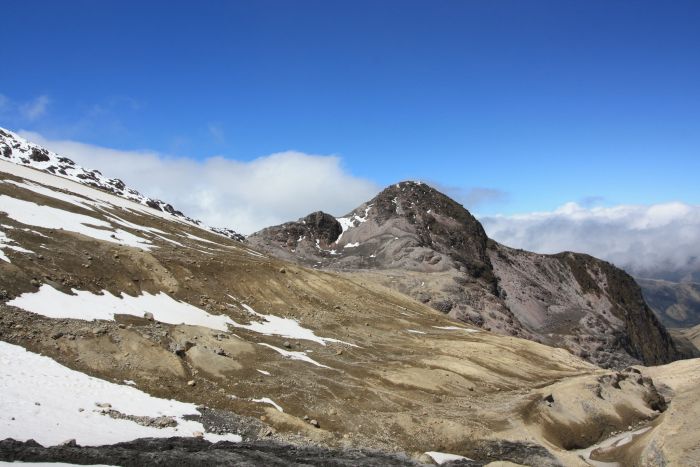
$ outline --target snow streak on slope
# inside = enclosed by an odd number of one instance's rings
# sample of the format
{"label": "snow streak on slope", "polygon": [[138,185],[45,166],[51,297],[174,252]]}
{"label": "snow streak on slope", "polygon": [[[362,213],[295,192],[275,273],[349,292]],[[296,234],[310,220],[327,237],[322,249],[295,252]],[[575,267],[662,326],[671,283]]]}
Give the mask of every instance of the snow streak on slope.
{"label": "snow streak on slope", "polygon": [[[197,432],[203,433],[205,438],[214,442],[221,440],[242,441],[239,435],[220,435],[206,433],[201,423],[184,419],[184,415],[200,415],[194,404],[157,398],[129,386],[120,385],[86,375],[63,366],[49,358],[29,352],[21,347],[0,341],[0,435],[0,439],[11,438],[22,440],[33,439],[45,446],[58,444],[69,439],[75,439],[79,445],[100,445],[127,441],[138,438],[153,437],[192,436]],[[158,428],[144,426],[130,420],[112,418],[95,404],[111,404],[111,409],[126,415],[152,417],[172,417],[177,423],[176,427]]]}
{"label": "snow streak on slope", "polygon": [[367,221],[369,212],[372,207],[371,203],[365,208],[364,217],[361,217],[353,212],[346,217],[336,218],[336,219],[340,224],[342,229],[341,233],[335,241],[335,243],[338,243],[345,232],[350,229],[358,225]]}
{"label": "snow streak on slope", "polygon": [[105,191],[149,209],[149,214],[156,212],[171,219],[175,218],[191,224],[237,240],[242,240],[243,236],[229,229],[203,227],[200,222],[188,217],[165,202],[147,197],[135,190],[126,186],[124,182],[118,179],[111,179],[102,175],[98,170],[87,170],[79,166],[69,158],[60,156],[57,154],[31,142],[8,130],[0,128],[0,160],[28,167],[85,185]]}
{"label": "snow streak on slope", "polygon": [[311,330],[300,325],[296,320],[288,318],[284,318],[269,314],[265,315],[257,312],[246,304],[242,304],[244,309],[254,316],[263,320],[262,322],[254,321],[247,325],[232,323],[235,327],[247,329],[251,331],[265,335],[275,335],[287,338],[307,340],[315,342],[325,346],[327,342],[339,343],[349,345],[355,347],[359,346],[347,342],[336,339],[319,337]]}
{"label": "snow streak on slope", "polygon": [[63,229],[82,234],[100,240],[149,250],[152,246],[150,241],[135,235],[122,229],[114,229],[110,223],[92,217],[74,213],[44,205],[39,205],[35,203],[14,198],[4,195],[0,195],[0,209],[5,212],[11,218],[23,224],[50,229]]}
{"label": "snow streak on slope", "polygon": [[7,249],[17,251],[17,252],[33,254],[34,252],[16,245],[13,245],[14,241],[7,236],[6,233],[0,230],[0,259],[7,262],[11,262],[3,250]]}
{"label": "snow streak on slope", "polygon": [[94,294],[88,291],[72,290],[75,295],[68,295],[57,290],[45,283],[37,292],[23,294],[7,303],[24,310],[52,318],[65,318],[87,320],[99,319],[104,320],[114,320],[114,314],[123,314],[143,317],[145,312],[149,312],[153,314],[155,320],[171,324],[183,324],[201,326],[223,331],[228,330],[228,325],[235,323],[226,315],[213,315],[187,303],[178,301],[163,292],[153,295],[146,292],[141,295],[135,297],[121,293],[121,297],[115,296],[106,291],[101,295]]}
{"label": "snow streak on slope", "polygon": [[[22,181],[8,179],[0,180],[0,184],[10,185],[82,209],[83,213],[73,212],[64,208],[45,205],[41,200],[35,203],[6,195],[0,195],[0,210],[19,222],[50,229],[63,229],[106,241],[148,250],[157,247],[151,241],[156,238],[179,247],[186,247],[182,243],[167,237],[165,232],[153,227],[149,227],[125,220],[115,213],[127,212],[140,217],[156,216],[165,219],[201,229],[202,227],[187,221],[99,190],[29,168],[8,163],[0,160],[0,172],[5,172],[26,179]],[[185,232],[179,236],[195,239],[213,245],[219,244]],[[134,230],[136,235],[122,229],[122,228]]]}
{"label": "snow streak on slope", "polygon": [[280,354],[284,357],[292,360],[296,360],[303,361],[322,368],[326,368],[330,369],[331,368],[318,362],[314,360],[307,356],[305,352],[295,351],[288,351],[271,345],[266,343],[258,344],[274,350]]}

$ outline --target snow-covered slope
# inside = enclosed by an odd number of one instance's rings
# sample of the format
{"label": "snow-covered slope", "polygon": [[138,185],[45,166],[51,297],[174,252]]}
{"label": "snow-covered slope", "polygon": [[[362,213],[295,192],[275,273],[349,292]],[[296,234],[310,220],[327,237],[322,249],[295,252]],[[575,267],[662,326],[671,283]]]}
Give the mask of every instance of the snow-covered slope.
{"label": "snow-covered slope", "polygon": [[[103,175],[97,170],[89,170],[77,165],[72,159],[60,155],[38,145],[30,142],[9,130],[0,127],[0,159],[42,171],[108,192],[129,200],[175,217],[203,227],[200,221],[190,218],[164,201],[147,197],[136,190],[127,186],[122,180],[115,178],[109,178]],[[243,236],[228,228],[208,228],[217,233],[238,240],[243,240]]]}

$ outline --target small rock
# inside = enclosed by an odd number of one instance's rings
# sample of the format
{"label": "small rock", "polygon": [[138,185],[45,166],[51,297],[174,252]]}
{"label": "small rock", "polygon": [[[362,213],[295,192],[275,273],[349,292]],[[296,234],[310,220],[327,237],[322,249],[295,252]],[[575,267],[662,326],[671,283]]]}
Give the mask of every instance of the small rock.
{"label": "small rock", "polygon": [[110,403],[98,403],[96,402],[95,404],[98,408],[109,409],[112,407]]}
{"label": "small rock", "polygon": [[154,321],[154,317],[153,313],[149,312],[145,312],[143,316],[146,319],[152,321]]}
{"label": "small rock", "polygon": [[196,385],[196,382],[193,380],[189,380],[187,383],[188,386],[192,387]]}
{"label": "small rock", "polygon": [[291,348],[291,345],[289,341],[285,341],[283,344],[284,347],[287,348]]}
{"label": "small rock", "polygon": [[202,438],[204,437],[204,433],[200,431],[196,431],[192,433],[192,434],[194,438]]}
{"label": "small rock", "polygon": [[335,305],[334,309],[336,310],[340,310],[341,308],[341,306],[339,305]]}
{"label": "small rock", "polygon": [[286,272],[286,269],[284,268],[282,268],[278,271],[283,274],[287,273]]}
{"label": "small rock", "polygon": [[60,443],[60,446],[73,447],[77,446],[77,444],[76,439],[70,439]]}
{"label": "small rock", "polygon": [[339,349],[336,351],[336,355],[341,355],[343,354],[343,350],[341,349]]}
{"label": "small rock", "polygon": [[305,421],[309,421],[310,419],[308,415],[304,415],[303,420]]}
{"label": "small rock", "polygon": [[173,418],[165,416],[163,416],[156,418],[153,422],[153,423],[156,427],[161,428],[172,427],[177,426],[177,423]]}
{"label": "small rock", "polygon": [[321,427],[320,426],[319,422],[317,420],[313,419],[309,421],[309,424],[317,428]]}
{"label": "small rock", "polygon": [[51,338],[55,340],[60,338],[64,335],[63,334],[62,332],[57,332],[53,334],[52,334]]}
{"label": "small rock", "polygon": [[35,287],[40,287],[41,285],[41,284],[38,280],[34,279],[33,278],[30,282],[31,285]]}

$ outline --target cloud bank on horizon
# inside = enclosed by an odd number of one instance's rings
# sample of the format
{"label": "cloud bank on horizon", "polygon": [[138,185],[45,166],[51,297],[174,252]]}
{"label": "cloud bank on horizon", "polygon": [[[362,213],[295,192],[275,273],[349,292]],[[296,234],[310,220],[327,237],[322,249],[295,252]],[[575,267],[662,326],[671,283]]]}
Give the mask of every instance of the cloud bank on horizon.
{"label": "cloud bank on horizon", "polygon": [[508,246],[543,253],[555,253],[563,251],[573,251],[585,253],[607,260],[637,276],[677,281],[686,280],[700,280],[700,207],[679,202],[645,205],[621,205],[610,207],[585,207],[573,202],[564,205],[553,211],[509,216],[488,216],[479,218],[490,237]]}
{"label": "cloud bank on horizon", "polygon": [[[117,177],[149,196],[160,198],[193,217],[215,226],[227,226],[247,235],[268,226],[296,219],[318,209],[341,216],[374,196],[381,188],[372,181],[356,177],[345,171],[339,157],[314,155],[291,151],[277,153],[246,162],[214,157],[200,161],[184,157],[176,158],[150,151],[121,151],[68,140],[49,140],[37,133],[22,131],[21,136],[71,158],[86,168],[98,168],[110,177]],[[575,203],[568,203],[552,211],[505,216],[481,216],[480,220],[489,236],[508,246],[543,253],[578,251],[608,260],[638,276],[679,280],[700,280],[700,206],[675,202],[650,205],[621,205],[610,207],[591,207]],[[508,194],[486,188],[477,188],[466,191],[448,187],[445,191],[470,208],[485,200],[504,199]]]}

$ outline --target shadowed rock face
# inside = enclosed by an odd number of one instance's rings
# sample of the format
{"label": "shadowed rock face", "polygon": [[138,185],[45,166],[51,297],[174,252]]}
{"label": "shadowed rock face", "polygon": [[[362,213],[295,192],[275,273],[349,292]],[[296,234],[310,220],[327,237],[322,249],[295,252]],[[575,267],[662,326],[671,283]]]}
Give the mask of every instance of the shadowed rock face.
{"label": "shadowed rock face", "polygon": [[335,241],[342,232],[342,228],[340,224],[332,215],[319,211],[317,211],[303,218],[296,222],[290,222],[278,227],[274,227],[263,230],[262,235],[273,237],[275,241],[288,246],[294,246],[306,237],[310,239],[319,239],[325,246]]}
{"label": "shadowed rock face", "polygon": [[657,364],[671,361],[681,357],[669,335],[645,303],[638,286],[628,274],[608,263],[586,255],[571,253],[542,255],[509,248],[489,239],[480,223],[461,205],[426,184],[414,182],[403,182],[388,187],[371,200],[333,222],[329,214],[317,212],[300,220],[265,229],[247,238],[251,244],[281,258],[310,266],[329,269],[373,280],[411,296],[454,318],[498,333],[523,337],[556,346],[562,346],[600,366],[620,368],[636,363]]}

